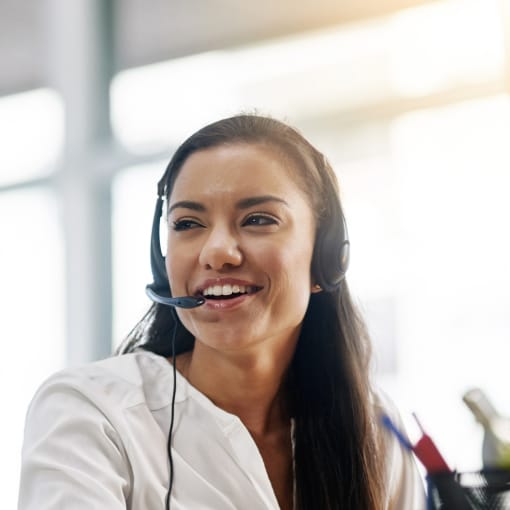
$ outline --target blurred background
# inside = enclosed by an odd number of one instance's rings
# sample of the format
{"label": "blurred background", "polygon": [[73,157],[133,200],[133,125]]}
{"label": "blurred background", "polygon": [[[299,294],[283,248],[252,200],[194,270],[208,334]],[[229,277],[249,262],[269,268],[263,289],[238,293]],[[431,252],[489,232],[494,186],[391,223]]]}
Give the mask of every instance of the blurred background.
{"label": "blurred background", "polygon": [[4,349],[0,374],[0,398],[3,403],[0,442],[4,508],[15,508],[25,410],[37,386],[54,370],[108,356],[150,305],[143,288],[151,279],[149,263],[150,229],[157,181],[177,144],[203,124],[240,111],[269,114],[297,126],[333,163],[340,181],[352,248],[348,281],[367,320],[375,345],[374,379],[396,401],[406,421],[415,410],[453,468],[474,469],[481,467],[481,431],[460,399],[465,389],[481,385],[503,413],[510,414],[506,385],[510,360],[510,248],[508,191],[510,187],[510,2],[506,0],[327,0],[238,2],[231,0],[116,0],[42,0],[38,2],[0,1],[0,311]]}

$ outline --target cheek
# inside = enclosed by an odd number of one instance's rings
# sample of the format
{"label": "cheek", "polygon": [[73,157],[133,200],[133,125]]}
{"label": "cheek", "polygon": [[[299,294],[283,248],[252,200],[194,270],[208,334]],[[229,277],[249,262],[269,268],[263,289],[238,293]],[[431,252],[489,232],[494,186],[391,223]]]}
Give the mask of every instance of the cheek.
{"label": "cheek", "polygon": [[260,249],[255,257],[258,266],[267,273],[272,289],[275,293],[283,293],[287,300],[296,302],[302,295],[307,302],[311,287],[311,263],[313,248],[308,239],[306,240],[286,243],[285,246],[281,246],[276,249]]}
{"label": "cheek", "polygon": [[171,253],[172,255],[166,257],[165,264],[167,274],[171,290],[173,295],[183,295],[186,287],[183,276],[189,272],[189,267],[191,263],[191,258],[188,252],[187,256],[182,256],[179,252],[178,248],[175,245],[171,247],[167,246],[167,253]]}
{"label": "cheek", "polygon": [[311,256],[311,251],[302,249],[298,250],[289,249],[281,253],[281,257],[273,261],[275,272],[270,276],[271,280],[270,304],[269,308],[271,320],[273,325],[279,324],[285,327],[296,327],[302,322],[309,303],[311,291],[311,278],[310,274]]}

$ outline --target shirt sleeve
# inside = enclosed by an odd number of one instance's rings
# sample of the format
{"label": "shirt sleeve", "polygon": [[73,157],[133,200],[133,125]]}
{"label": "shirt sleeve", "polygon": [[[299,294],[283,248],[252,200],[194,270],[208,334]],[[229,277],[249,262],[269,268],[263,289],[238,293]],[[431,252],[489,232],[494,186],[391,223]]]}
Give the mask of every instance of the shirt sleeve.
{"label": "shirt sleeve", "polygon": [[130,487],[129,464],[121,442],[115,429],[101,405],[101,394],[96,395],[84,384],[77,384],[73,377],[61,375],[52,378],[43,385],[36,394],[28,410],[23,447],[18,510],[91,510],[125,510]]}

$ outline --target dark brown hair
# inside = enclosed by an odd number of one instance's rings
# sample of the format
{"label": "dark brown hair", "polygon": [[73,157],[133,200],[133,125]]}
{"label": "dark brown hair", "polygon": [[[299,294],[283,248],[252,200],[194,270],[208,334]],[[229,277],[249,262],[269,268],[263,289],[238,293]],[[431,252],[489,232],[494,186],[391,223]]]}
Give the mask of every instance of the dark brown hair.
{"label": "dark brown hair", "polygon": [[[351,299],[347,284],[344,279],[335,289],[312,294],[304,319],[299,339],[284,386],[295,425],[296,509],[347,510],[382,510],[385,498],[382,481],[383,463],[377,430],[373,396],[369,378],[370,342],[363,322]],[[183,164],[192,153],[225,144],[243,143],[268,145],[277,150],[296,169],[298,181],[308,198],[317,218],[317,228],[340,229],[343,221],[336,177],[327,160],[299,132],[285,124],[270,118],[254,115],[239,115],[210,124],[189,137],[175,152],[160,183],[169,199],[176,178]],[[194,339],[168,307],[154,304],[133,330],[120,348],[121,353],[129,352],[138,346],[164,356],[171,356],[171,336],[175,329],[176,352],[181,353],[193,349]],[[316,241],[312,266],[312,275],[317,264],[336,264]]]}

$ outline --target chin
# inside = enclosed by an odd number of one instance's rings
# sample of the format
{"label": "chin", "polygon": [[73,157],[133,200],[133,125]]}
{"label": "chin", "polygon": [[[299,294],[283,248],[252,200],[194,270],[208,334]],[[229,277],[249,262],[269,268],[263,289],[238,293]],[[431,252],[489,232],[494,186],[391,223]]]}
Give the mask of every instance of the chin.
{"label": "chin", "polygon": [[204,331],[195,337],[195,341],[201,343],[204,347],[218,351],[232,352],[241,351],[252,346],[262,343],[261,338],[240,330],[238,329],[231,329],[226,333],[224,326],[218,331],[208,331],[206,335]]}

